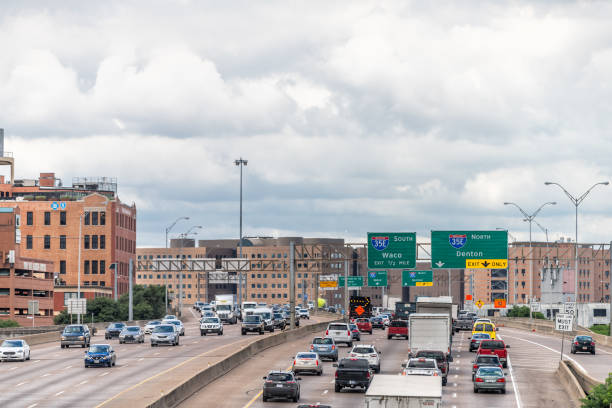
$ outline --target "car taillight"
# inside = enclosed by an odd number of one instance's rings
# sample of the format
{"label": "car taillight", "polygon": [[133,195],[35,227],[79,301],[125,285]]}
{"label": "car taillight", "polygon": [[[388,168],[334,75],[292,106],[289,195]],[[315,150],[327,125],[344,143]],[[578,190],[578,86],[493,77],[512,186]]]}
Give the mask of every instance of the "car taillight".
{"label": "car taillight", "polygon": [[310,350],[314,350],[314,345],[311,345],[310,348]]}
{"label": "car taillight", "polygon": [[293,365],[296,365],[296,360],[294,360]]}
{"label": "car taillight", "polygon": [[350,336],[351,335],[350,331],[347,331],[347,335]]}
{"label": "car taillight", "polygon": [[473,367],[473,368],[475,371],[478,367],[478,365],[474,364]]}
{"label": "car taillight", "polygon": [[444,366],[441,367],[441,372],[444,373],[446,372],[446,367]]}
{"label": "car taillight", "polygon": [[273,381],[269,380],[264,381],[267,383],[273,383]]}
{"label": "car taillight", "polygon": [[329,330],[326,330],[326,334],[325,332],[326,336],[329,334]]}
{"label": "car taillight", "polygon": [[594,346],[595,344],[595,342],[591,342],[591,345]]}
{"label": "car taillight", "polygon": [[319,362],[317,359],[316,361],[316,366],[320,365],[319,364]]}
{"label": "car taillight", "polygon": [[505,383],[505,378],[501,378],[497,379],[497,382],[504,383]]}
{"label": "car taillight", "polygon": [[290,384],[296,384],[296,382],[294,381],[288,381],[285,383]]}
{"label": "car taillight", "polygon": [[335,377],[338,378],[338,373],[337,370],[335,373]]}
{"label": "car taillight", "polygon": [[369,370],[366,374],[366,378],[370,378],[370,373]]}
{"label": "car taillight", "polygon": [[485,381],[481,378],[477,378],[476,377],[475,382],[483,382]]}
{"label": "car taillight", "polygon": [[579,344],[577,341],[573,343],[576,345],[580,345]]}

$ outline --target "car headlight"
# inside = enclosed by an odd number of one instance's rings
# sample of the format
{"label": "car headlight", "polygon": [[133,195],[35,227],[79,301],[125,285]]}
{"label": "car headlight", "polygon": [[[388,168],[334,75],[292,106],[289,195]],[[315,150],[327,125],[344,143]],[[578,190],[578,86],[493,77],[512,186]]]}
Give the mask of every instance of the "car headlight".
{"label": "car headlight", "polygon": [[61,336],[61,340],[66,340],[66,337],[65,336]]}
{"label": "car headlight", "polygon": [[78,340],[79,339],[80,340],[84,340],[84,336],[79,336]]}

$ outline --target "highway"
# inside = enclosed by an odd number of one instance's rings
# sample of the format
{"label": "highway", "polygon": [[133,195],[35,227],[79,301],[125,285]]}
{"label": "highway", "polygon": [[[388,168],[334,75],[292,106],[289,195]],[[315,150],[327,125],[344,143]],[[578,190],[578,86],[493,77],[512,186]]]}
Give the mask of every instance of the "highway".
{"label": "highway", "polygon": [[[31,361],[21,362],[8,362],[0,364],[0,381],[3,385],[3,391],[0,397],[0,404],[3,408],[14,407],[26,408],[43,407],[95,407],[136,385],[161,372],[176,366],[202,353],[210,355],[210,361],[217,361],[225,357],[217,350],[235,343],[237,347],[264,336],[254,335],[240,336],[240,325],[224,325],[224,336],[200,336],[198,322],[195,315],[189,308],[184,312],[186,333],[180,339],[180,345],[176,347],[164,346],[152,348],[147,338],[144,344],[119,344],[118,339],[104,340],[104,333],[100,332],[92,338],[92,343],[110,343],[117,352],[117,365],[111,368],[84,368],[83,359],[85,349],[78,347],[60,349],[59,343],[50,343],[31,347]],[[315,323],[318,319],[313,317],[310,321],[301,321],[302,324]]]}
{"label": "highway", "polygon": [[[551,346],[550,350],[531,340],[539,335],[513,329],[501,328],[498,335],[510,344],[510,365],[505,371],[507,379],[507,394],[487,393],[472,393],[471,368],[475,354],[468,351],[470,332],[461,332],[454,335],[453,348],[454,357],[447,386],[443,388],[444,407],[537,407],[554,406],[558,408],[570,406],[567,395],[559,383],[554,373],[557,368],[559,355]],[[296,407],[294,402],[279,400],[264,403],[261,398],[262,378],[271,369],[289,369],[294,354],[299,351],[306,351],[311,338],[305,338],[265,351],[206,387],[181,404],[180,408],[193,408],[205,406],[215,400],[215,407]],[[301,374],[301,403],[320,403],[329,404],[336,408],[355,408],[362,405],[364,398],[362,391],[345,390],[340,393],[334,393],[334,369],[331,362],[325,361],[323,376]],[[385,331],[375,330],[372,336],[363,333],[361,344],[375,344],[382,352],[381,374],[398,374],[407,352],[407,342],[403,340],[387,340]],[[349,348],[340,346],[340,357],[345,356]],[[598,364],[595,359],[591,359],[593,364]],[[602,363],[612,367],[608,361]]]}

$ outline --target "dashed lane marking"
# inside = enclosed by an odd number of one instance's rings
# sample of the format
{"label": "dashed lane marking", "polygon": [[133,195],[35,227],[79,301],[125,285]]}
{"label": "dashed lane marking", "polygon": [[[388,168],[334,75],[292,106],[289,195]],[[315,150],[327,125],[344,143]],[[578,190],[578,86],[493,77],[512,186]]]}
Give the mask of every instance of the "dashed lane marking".
{"label": "dashed lane marking", "polygon": [[109,372],[105,372],[99,375],[101,377],[105,376],[109,374]]}
{"label": "dashed lane marking", "polygon": [[81,382],[77,385],[82,385],[88,382],[88,380],[85,380]]}
{"label": "dashed lane marking", "polygon": [[61,391],[55,394],[55,396],[59,396],[65,392],[64,390]]}
{"label": "dashed lane marking", "polygon": [[18,387],[27,383],[27,380],[26,382],[22,382],[16,385],[16,387]]}

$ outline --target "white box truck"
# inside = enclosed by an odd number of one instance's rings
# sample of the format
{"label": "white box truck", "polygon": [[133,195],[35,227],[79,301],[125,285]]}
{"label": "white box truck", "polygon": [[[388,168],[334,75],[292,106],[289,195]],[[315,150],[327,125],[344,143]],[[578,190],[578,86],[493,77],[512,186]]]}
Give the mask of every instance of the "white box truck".
{"label": "white box truck", "polygon": [[237,324],[237,316],[235,310],[235,295],[231,294],[224,294],[215,296],[216,310],[218,316],[221,321],[226,323],[233,324]]}
{"label": "white box truck", "polygon": [[457,313],[457,306],[452,304],[452,297],[448,296],[441,296],[437,297],[419,297],[416,302],[416,313],[437,313],[435,314],[443,313],[449,315],[449,327],[451,335],[453,334],[452,327],[453,318],[456,319]]}
{"label": "white box truck", "polygon": [[414,313],[409,316],[409,354],[415,355],[418,351],[423,350],[442,351],[449,356],[451,351],[449,316],[446,314],[422,313]]}
{"label": "white box truck", "polygon": [[245,320],[243,319],[248,315],[253,313],[254,309],[258,308],[257,307],[257,303],[255,302],[242,302],[240,313],[241,313],[241,320]]}
{"label": "white box truck", "polygon": [[442,407],[442,390],[441,377],[437,376],[409,376],[387,375],[376,374],[373,379],[365,395],[365,408],[438,408]]}

